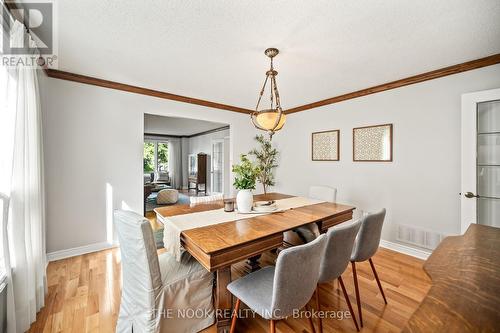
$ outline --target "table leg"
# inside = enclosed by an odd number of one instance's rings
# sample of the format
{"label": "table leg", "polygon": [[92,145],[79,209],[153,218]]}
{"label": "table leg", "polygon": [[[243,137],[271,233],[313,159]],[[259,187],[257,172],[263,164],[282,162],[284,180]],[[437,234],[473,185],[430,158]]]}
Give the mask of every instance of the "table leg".
{"label": "table leg", "polygon": [[260,265],[259,261],[261,257],[260,253],[259,255],[248,258],[246,262],[245,269],[246,273],[251,273],[260,269],[261,268]]}
{"label": "table leg", "polygon": [[231,293],[227,290],[227,286],[231,281],[231,266],[223,268],[217,270],[216,300],[217,320],[217,333],[224,333],[229,332],[231,321],[232,301],[232,297]]}

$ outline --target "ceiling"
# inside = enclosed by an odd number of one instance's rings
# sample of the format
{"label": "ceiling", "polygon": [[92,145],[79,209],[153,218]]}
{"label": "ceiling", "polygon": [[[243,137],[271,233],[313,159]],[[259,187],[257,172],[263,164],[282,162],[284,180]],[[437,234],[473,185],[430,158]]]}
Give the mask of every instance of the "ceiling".
{"label": "ceiling", "polygon": [[282,104],[285,109],[462,62],[500,53],[500,0],[450,0],[446,1],[424,0],[382,0],[274,1],[266,0],[236,1],[194,0],[147,1],[58,0],[59,69],[76,73],[251,109],[254,108],[269,63],[263,52],[268,47],[276,47],[281,50],[274,63],[279,73],[277,78]]}
{"label": "ceiling", "polygon": [[173,117],[161,116],[148,114],[144,114],[144,133],[153,134],[157,134],[179,136],[188,136],[216,129],[227,126],[227,124],[206,121],[193,119]]}

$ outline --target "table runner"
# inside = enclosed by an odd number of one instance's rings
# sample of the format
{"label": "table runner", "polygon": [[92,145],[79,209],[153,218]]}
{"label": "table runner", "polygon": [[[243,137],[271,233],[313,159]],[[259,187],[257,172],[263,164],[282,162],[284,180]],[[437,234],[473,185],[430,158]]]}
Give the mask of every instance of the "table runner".
{"label": "table runner", "polygon": [[232,221],[247,219],[263,215],[270,214],[304,206],[317,204],[325,201],[301,197],[292,197],[290,198],[276,200],[277,211],[265,213],[261,213],[243,214],[236,211],[232,212],[225,212],[223,208],[212,210],[187,214],[168,217],[158,217],[164,225],[164,237],[163,235],[164,246],[167,251],[175,256],[179,262],[183,251],[180,238],[182,231]]}

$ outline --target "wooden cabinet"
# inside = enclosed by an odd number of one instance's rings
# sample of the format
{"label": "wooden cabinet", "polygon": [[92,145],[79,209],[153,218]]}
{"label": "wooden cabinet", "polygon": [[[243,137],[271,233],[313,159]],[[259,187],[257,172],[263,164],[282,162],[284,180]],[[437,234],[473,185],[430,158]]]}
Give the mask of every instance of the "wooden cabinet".
{"label": "wooden cabinet", "polygon": [[[188,189],[195,189],[196,193],[201,192],[206,192],[207,182],[207,154],[203,153],[193,154],[189,155],[188,160]],[[191,186],[194,185],[194,187]]]}

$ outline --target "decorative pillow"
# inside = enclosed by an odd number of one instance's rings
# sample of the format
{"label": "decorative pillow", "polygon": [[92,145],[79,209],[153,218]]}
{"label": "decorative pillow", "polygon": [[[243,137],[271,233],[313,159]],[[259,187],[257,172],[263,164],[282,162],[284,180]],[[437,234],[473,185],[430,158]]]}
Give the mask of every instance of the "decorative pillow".
{"label": "decorative pillow", "polygon": [[173,204],[177,202],[178,201],[178,197],[179,195],[177,190],[173,189],[164,189],[160,191],[159,190],[156,200],[158,205],[169,204]]}

